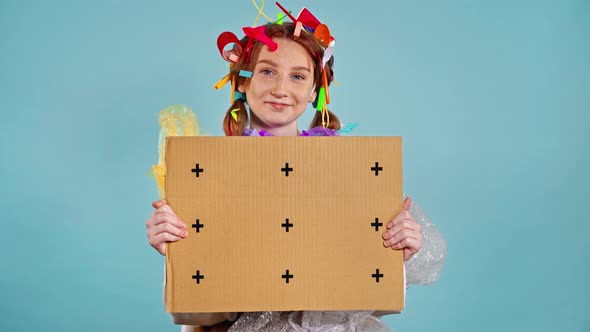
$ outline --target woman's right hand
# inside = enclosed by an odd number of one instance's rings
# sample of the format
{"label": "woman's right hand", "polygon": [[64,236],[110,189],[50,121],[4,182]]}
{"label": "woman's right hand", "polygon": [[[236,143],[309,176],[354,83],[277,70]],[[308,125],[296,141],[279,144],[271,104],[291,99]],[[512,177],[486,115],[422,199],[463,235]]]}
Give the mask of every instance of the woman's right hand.
{"label": "woman's right hand", "polygon": [[152,207],[156,208],[146,223],[148,237],[150,245],[163,255],[166,255],[166,242],[175,242],[187,236],[186,226],[174,212],[166,202],[166,201],[162,199],[152,203]]}

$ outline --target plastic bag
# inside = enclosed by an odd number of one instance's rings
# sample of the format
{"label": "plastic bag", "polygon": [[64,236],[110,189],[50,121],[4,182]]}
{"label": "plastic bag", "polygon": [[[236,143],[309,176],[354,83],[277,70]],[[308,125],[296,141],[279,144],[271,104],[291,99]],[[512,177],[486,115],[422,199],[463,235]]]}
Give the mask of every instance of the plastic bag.
{"label": "plastic bag", "polygon": [[159,163],[153,166],[148,175],[155,179],[158,189],[159,199],[165,198],[165,176],[166,172],[165,165],[165,138],[169,136],[199,136],[199,123],[197,118],[193,111],[188,106],[182,105],[171,105],[161,110],[159,114],[159,120],[160,129],[158,147]]}
{"label": "plastic bag", "polygon": [[419,206],[415,201],[412,201],[409,211],[416,221],[422,226],[423,244],[421,250],[416,253],[412,258],[405,262],[406,274],[406,281],[407,285],[415,284],[416,285],[427,285],[433,283],[439,276],[443,269],[447,253],[447,244],[445,239],[423,210]]}
{"label": "plastic bag", "polygon": [[256,331],[265,332],[286,332],[288,331],[301,332],[389,332],[393,331],[382,320],[377,317],[372,315],[372,311],[298,311],[294,312],[251,312],[242,314],[240,318],[231,327],[227,332],[252,332]]}

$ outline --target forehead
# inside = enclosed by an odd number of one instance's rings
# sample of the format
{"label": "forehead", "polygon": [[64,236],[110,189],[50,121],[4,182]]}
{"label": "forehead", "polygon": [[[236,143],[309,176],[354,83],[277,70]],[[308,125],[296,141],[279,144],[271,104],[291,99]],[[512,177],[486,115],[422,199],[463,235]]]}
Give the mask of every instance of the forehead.
{"label": "forehead", "polygon": [[271,61],[278,65],[288,67],[305,67],[313,71],[313,62],[311,57],[304,47],[293,40],[282,38],[272,38],[278,44],[278,48],[273,52],[270,51],[266,45],[263,45],[258,55],[257,63],[263,60]]}

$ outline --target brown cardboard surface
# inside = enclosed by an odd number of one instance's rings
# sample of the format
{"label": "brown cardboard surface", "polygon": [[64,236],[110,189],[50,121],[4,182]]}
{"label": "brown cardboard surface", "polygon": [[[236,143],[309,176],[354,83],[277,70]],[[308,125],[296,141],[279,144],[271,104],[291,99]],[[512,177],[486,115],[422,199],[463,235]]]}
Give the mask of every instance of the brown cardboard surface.
{"label": "brown cardboard surface", "polygon": [[[402,154],[401,137],[168,137],[166,144],[166,194],[168,203],[186,224],[189,235],[183,240],[169,244],[167,249],[165,301],[167,312],[227,312],[317,310],[384,310],[399,311],[403,310],[405,290],[402,252],[383,247],[382,235],[386,225],[402,208]],[[375,231],[375,217],[383,224]],[[292,226],[284,227],[287,218]],[[286,162],[292,170],[285,172]],[[376,162],[381,169],[375,173]],[[377,280],[377,268],[382,276]]]}

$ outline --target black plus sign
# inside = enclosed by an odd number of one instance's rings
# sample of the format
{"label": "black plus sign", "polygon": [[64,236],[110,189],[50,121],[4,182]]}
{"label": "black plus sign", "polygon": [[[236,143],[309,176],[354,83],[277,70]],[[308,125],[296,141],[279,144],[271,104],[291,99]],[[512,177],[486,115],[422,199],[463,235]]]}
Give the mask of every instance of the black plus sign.
{"label": "black plus sign", "polygon": [[289,232],[289,228],[294,226],[294,224],[290,223],[288,218],[287,217],[285,223],[281,224],[281,226],[285,228],[286,232]]}
{"label": "black plus sign", "polygon": [[294,170],[292,169],[294,168],[289,167],[289,163],[286,163],[284,168],[281,168],[281,171],[285,172],[285,175],[288,176],[289,176],[289,172]]}
{"label": "black plus sign", "polygon": [[204,172],[204,169],[200,168],[199,165],[200,164],[196,164],[195,168],[190,171],[193,172],[196,174],[196,177],[199,177],[199,174],[202,172]]}
{"label": "black plus sign", "polygon": [[196,219],[196,223],[194,224],[192,224],[192,228],[195,228],[197,233],[200,233],[200,228],[204,228],[204,224],[201,224],[199,219]]}
{"label": "black plus sign", "polygon": [[200,285],[200,280],[205,278],[205,276],[200,274],[200,270],[197,270],[196,274],[192,276],[192,279],[195,279],[198,285],[199,283]]}
{"label": "black plus sign", "polygon": [[375,231],[378,231],[379,227],[384,225],[382,224],[384,223],[379,222],[379,219],[377,218],[374,219],[376,220],[372,223],[371,224],[372,227],[375,227]]}
{"label": "black plus sign", "polygon": [[379,274],[379,269],[376,269],[376,273],[371,276],[374,278],[376,278],[376,282],[379,283],[379,278],[385,277],[384,276],[384,275],[380,273]]}
{"label": "black plus sign", "polygon": [[283,277],[281,278],[286,279],[286,282],[288,285],[290,277],[291,278],[294,278],[294,275],[289,274],[289,270],[287,268],[286,272],[287,273],[281,276]]}
{"label": "black plus sign", "polygon": [[378,162],[375,162],[375,166],[370,169],[375,172],[375,176],[378,176],[378,172],[384,169],[382,167],[378,165]]}

